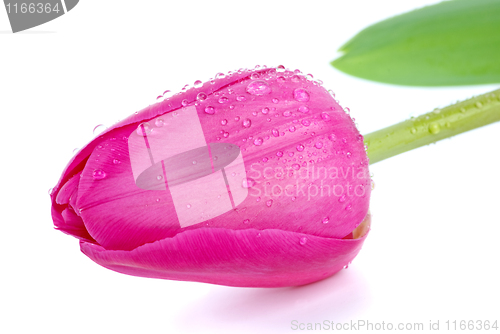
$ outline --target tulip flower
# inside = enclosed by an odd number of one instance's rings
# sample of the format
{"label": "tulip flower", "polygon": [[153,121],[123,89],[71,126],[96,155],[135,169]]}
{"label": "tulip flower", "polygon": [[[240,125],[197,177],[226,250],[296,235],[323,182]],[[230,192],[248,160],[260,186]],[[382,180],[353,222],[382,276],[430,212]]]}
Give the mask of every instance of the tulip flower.
{"label": "tulip flower", "polygon": [[79,151],[67,166],[51,195],[53,220],[56,228],[79,239],[81,251],[101,266],[121,273],[144,277],[201,282],[242,287],[281,287],[307,284],[331,276],[349,264],[359,252],[370,228],[369,203],[371,188],[368,165],[415,148],[500,120],[500,90],[479,96],[363,136],[358,131],[349,114],[320,83],[307,76],[278,67],[232,72],[205,83],[197,81],[193,87],[135,113],[108,129]]}
{"label": "tulip flower", "polygon": [[103,267],[129,275],[247,287],[281,287],[307,284],[330,276],[348,265],[360,250],[370,227],[369,203],[371,188],[367,155],[363,139],[350,116],[321,84],[301,74],[280,67],[237,71],[226,75],[220,74],[207,83],[198,82],[191,88],[133,114],[105,131],[78,152],[69,163],[51,194],[53,220],[56,228],[79,239],[81,251]]}

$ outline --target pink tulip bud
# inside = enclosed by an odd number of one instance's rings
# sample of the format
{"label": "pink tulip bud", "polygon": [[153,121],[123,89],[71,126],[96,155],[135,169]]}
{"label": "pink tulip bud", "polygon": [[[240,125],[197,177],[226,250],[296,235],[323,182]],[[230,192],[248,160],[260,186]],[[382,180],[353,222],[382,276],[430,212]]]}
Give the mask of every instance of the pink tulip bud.
{"label": "pink tulip bud", "polygon": [[79,239],[82,252],[99,264],[114,271],[137,276],[250,287],[275,287],[307,284],[330,276],[344,267],[357,255],[369,230],[370,218],[368,212],[371,189],[367,157],[362,139],[351,118],[321,85],[296,72],[264,68],[260,70],[241,70],[201,84],[148,107],[111,127],[83,148],[69,163],[52,193],[52,215],[56,228]]}

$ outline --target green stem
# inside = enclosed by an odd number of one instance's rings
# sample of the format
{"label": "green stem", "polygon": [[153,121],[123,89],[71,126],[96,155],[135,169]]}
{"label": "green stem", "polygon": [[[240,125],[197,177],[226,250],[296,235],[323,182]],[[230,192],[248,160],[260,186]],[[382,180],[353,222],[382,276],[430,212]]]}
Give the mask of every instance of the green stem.
{"label": "green stem", "polygon": [[371,164],[381,161],[388,158],[425,145],[489,124],[500,121],[500,89],[451,105],[441,109],[437,109],[429,113],[419,116],[371,133],[364,136],[364,141],[368,148],[367,152]]}

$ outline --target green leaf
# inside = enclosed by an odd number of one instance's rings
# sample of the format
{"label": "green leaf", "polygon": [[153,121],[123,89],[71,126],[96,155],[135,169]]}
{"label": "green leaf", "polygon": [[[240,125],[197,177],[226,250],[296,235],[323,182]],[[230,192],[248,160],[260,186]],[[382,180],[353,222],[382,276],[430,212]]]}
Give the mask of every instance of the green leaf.
{"label": "green leaf", "polygon": [[331,63],[336,68],[351,75],[375,81],[395,84],[415,86],[449,86],[500,83],[500,0],[456,0],[443,2],[406,13],[375,24],[361,31],[338,50],[344,54]]}

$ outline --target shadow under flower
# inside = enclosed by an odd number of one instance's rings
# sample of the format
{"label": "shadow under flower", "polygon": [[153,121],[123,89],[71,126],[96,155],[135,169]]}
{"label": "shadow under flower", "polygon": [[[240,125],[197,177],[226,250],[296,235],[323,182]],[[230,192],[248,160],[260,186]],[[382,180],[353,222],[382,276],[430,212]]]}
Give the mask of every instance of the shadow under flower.
{"label": "shadow under flower", "polygon": [[292,320],[301,323],[345,322],[357,317],[370,303],[370,296],[367,284],[361,272],[352,267],[338,273],[324,280],[303,286],[284,288],[239,288],[215,286],[194,305],[188,309],[182,310],[177,314],[175,326],[184,330],[193,332],[215,330],[219,333],[224,330],[231,332],[237,331],[242,334],[248,330],[254,333],[258,330],[265,333],[271,330],[273,333],[289,331],[292,327]]}

